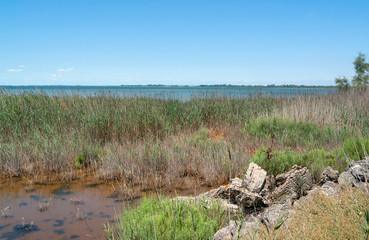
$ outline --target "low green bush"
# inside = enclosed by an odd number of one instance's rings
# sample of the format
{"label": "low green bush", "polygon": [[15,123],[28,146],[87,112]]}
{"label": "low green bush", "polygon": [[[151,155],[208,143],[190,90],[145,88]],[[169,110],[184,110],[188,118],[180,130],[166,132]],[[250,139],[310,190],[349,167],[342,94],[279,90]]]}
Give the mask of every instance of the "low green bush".
{"label": "low green bush", "polygon": [[298,165],[306,167],[310,169],[315,180],[317,181],[325,167],[330,166],[340,172],[344,170],[348,163],[345,159],[342,149],[339,149],[329,152],[323,149],[316,149],[304,152],[297,152],[290,149],[279,151],[272,151],[269,155],[269,159],[268,157],[267,148],[262,148],[256,152],[250,161],[254,162],[262,167],[270,174],[276,175],[284,172],[289,170],[293,165]]}
{"label": "low green bush", "polygon": [[82,152],[78,155],[74,162],[74,166],[77,168],[81,168],[86,167],[93,161],[98,161],[99,157],[99,152],[101,149],[101,147],[97,145],[96,145],[92,147],[84,147]]}
{"label": "low green bush", "polygon": [[345,153],[349,159],[355,160],[357,161],[362,159],[368,155],[369,149],[369,138],[363,138],[357,137],[355,138],[351,138],[344,141],[344,149]]}
{"label": "low green bush", "polygon": [[345,138],[350,135],[348,129],[336,130],[332,127],[320,127],[313,123],[304,122],[300,122],[293,120],[284,119],[278,118],[262,118],[260,119],[255,119],[250,121],[242,131],[246,134],[250,134],[252,136],[260,138],[271,138],[273,135],[277,143],[289,146],[294,147],[301,145],[312,147],[316,147],[317,145],[326,144],[333,142],[334,143]]}
{"label": "low green bush", "polygon": [[121,215],[119,224],[113,230],[109,225],[105,228],[110,239],[198,239],[211,239],[217,230],[224,226],[226,219],[225,212],[219,203],[206,203],[201,201],[197,203],[187,201],[173,200],[166,198],[163,200],[159,200],[153,198],[144,198],[142,202],[139,206],[127,210]]}

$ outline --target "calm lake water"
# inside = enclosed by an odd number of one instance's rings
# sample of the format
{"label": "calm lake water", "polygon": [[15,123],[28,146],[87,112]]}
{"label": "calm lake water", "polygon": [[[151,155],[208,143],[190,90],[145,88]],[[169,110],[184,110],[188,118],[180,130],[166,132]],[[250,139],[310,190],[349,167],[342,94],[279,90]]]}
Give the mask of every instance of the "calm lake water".
{"label": "calm lake water", "polygon": [[[29,180],[17,178],[15,179],[0,179],[0,239],[14,240],[15,239],[29,240],[40,239],[53,239],[57,240],[76,239],[103,239],[107,236],[104,230],[104,224],[114,225],[119,220],[118,213],[122,213],[128,207],[136,206],[141,201],[142,197],[154,194],[154,192],[143,190],[137,186],[128,189],[117,182],[108,184],[103,182],[98,184],[93,180],[85,180],[67,183],[61,182],[54,182],[51,184],[36,184]],[[206,187],[199,187],[195,189],[185,189],[175,192],[162,192],[162,194],[167,196],[186,195],[192,195],[201,193],[209,189]]]}
{"label": "calm lake water", "polygon": [[302,88],[293,88],[257,87],[220,87],[222,86],[212,87],[186,86],[0,86],[0,89],[11,94],[21,94],[27,92],[40,93],[52,96],[71,95],[80,95],[84,96],[99,95],[103,95],[107,94],[122,97],[143,96],[174,99],[187,100],[193,97],[206,97],[217,96],[240,97],[248,97],[256,95],[288,96],[317,94],[322,95],[330,94],[336,92],[336,90],[332,88],[310,88],[306,87]]}

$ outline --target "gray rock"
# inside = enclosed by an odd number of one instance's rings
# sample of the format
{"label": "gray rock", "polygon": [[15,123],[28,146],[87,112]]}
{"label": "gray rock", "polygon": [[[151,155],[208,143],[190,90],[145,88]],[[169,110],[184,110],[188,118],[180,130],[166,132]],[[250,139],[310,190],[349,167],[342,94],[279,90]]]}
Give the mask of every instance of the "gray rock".
{"label": "gray rock", "polygon": [[242,226],[241,227],[237,233],[237,238],[234,239],[241,239],[245,236],[247,240],[249,237],[254,235],[260,227],[260,221],[258,218],[251,215],[247,220],[248,221],[243,222]]}
{"label": "gray rock", "polygon": [[291,196],[294,198],[298,198],[305,194],[307,190],[310,190],[312,186],[312,177],[308,168],[295,165],[288,172],[277,175],[276,180],[276,187],[273,192],[270,192],[266,197],[266,201],[269,205],[271,201],[278,200],[285,195],[286,197]]}
{"label": "gray rock", "polygon": [[240,193],[242,191],[242,187],[236,184],[228,184],[230,185],[221,186],[218,188],[210,191],[202,195],[209,198],[224,199],[228,200],[231,202],[236,202],[236,198]]}
{"label": "gray rock", "polygon": [[369,159],[365,159],[354,163],[352,167],[351,168],[351,173],[355,178],[357,181],[358,182],[369,182]]}
{"label": "gray rock", "polygon": [[330,181],[333,182],[338,182],[339,174],[339,172],[333,169],[329,166],[330,167],[325,168],[322,173],[320,177],[319,185],[323,185],[325,183]]}
{"label": "gray rock", "polygon": [[341,173],[338,179],[338,183],[340,184],[344,184],[353,185],[356,183],[356,179],[354,177],[351,173],[350,171],[345,171]]}
{"label": "gray rock", "polygon": [[234,178],[229,181],[231,181],[231,185],[239,187],[242,187],[242,180],[239,178]]}
{"label": "gray rock", "polygon": [[261,219],[269,226],[275,226],[280,219],[286,219],[288,215],[288,211],[292,208],[292,203],[291,199],[287,199],[281,203],[277,204],[275,204],[267,208],[261,213],[257,216]]}
{"label": "gray rock", "polygon": [[263,198],[258,194],[250,192],[247,190],[243,190],[238,194],[236,198],[236,202],[244,208],[256,207],[262,205],[263,203]]}
{"label": "gray rock", "polygon": [[349,184],[353,186],[361,182],[369,182],[369,159],[367,158],[362,160],[355,162],[357,161],[352,161],[348,167],[346,168],[344,172],[340,174],[338,181],[341,184]]}
{"label": "gray rock", "polygon": [[261,196],[264,197],[269,193],[273,191],[276,186],[276,181],[274,176],[272,175],[268,175],[270,176],[267,176],[264,188],[263,189],[260,193]]}
{"label": "gray rock", "polygon": [[236,179],[232,179],[230,185],[222,186],[216,189],[210,191],[204,194],[200,195],[206,198],[227,200],[232,206],[231,208],[235,209],[234,204],[238,204],[244,208],[247,208],[257,206],[263,203],[262,198],[259,194],[251,192],[246,188],[242,186],[242,181],[238,178],[234,178]]}
{"label": "gray rock", "polygon": [[242,226],[240,227],[241,222],[237,221],[230,221],[230,225],[221,229],[214,235],[213,240],[235,240],[242,239],[242,237],[252,236],[257,230],[260,226],[259,219],[253,216],[250,216],[246,221],[242,222]]}
{"label": "gray rock", "polygon": [[247,171],[245,177],[244,181],[242,182],[242,186],[247,188],[250,192],[257,193],[258,193],[263,189],[266,179],[267,172],[255,163],[251,162]]}
{"label": "gray rock", "polygon": [[237,225],[235,221],[230,221],[230,222],[229,226],[223,228],[216,232],[214,236],[213,235],[213,240],[229,240],[238,239],[233,237],[233,235],[237,232]]}
{"label": "gray rock", "polygon": [[321,186],[321,191],[326,192],[324,193],[328,196],[334,196],[338,194],[340,189],[338,184],[334,182],[330,181],[327,182]]}

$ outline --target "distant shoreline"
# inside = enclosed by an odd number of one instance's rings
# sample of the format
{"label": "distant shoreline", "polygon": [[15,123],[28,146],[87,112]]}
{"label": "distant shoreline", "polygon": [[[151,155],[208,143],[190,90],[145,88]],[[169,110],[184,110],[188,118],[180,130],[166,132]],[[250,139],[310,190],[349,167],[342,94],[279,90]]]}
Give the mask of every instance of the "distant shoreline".
{"label": "distant shoreline", "polygon": [[215,88],[317,88],[334,89],[337,87],[335,86],[304,85],[273,85],[275,84],[269,85],[234,85],[226,84],[204,85],[174,85],[154,84],[149,84],[145,85],[0,85],[0,88],[7,88],[9,87],[20,88],[24,87],[29,88],[35,88],[39,87],[43,88],[48,87],[52,88],[63,87],[73,87],[71,88],[80,87],[86,88],[117,87],[131,87],[129,88],[136,87],[161,87],[176,88],[174,87],[183,88],[188,88],[199,87],[210,88],[208,87]]}

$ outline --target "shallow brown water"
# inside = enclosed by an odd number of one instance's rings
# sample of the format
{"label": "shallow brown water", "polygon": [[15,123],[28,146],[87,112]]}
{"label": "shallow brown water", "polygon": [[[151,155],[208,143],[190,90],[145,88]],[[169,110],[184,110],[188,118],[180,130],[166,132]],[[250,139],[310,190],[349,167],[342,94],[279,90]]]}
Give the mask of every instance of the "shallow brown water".
{"label": "shallow brown water", "polygon": [[[0,239],[103,239],[105,235],[104,228],[104,224],[108,223],[113,224],[117,219],[117,214],[122,211],[128,206],[136,205],[140,200],[142,196],[150,194],[149,192],[141,192],[139,188],[131,189],[126,189],[118,184],[97,184],[84,182],[84,184],[78,183],[67,183],[69,184],[56,183],[49,185],[33,185],[29,180],[8,180],[0,181],[0,208],[2,211],[0,218]],[[177,194],[186,195],[193,194],[194,189],[185,191],[179,192]],[[197,194],[207,189],[203,189],[197,189]]]}

